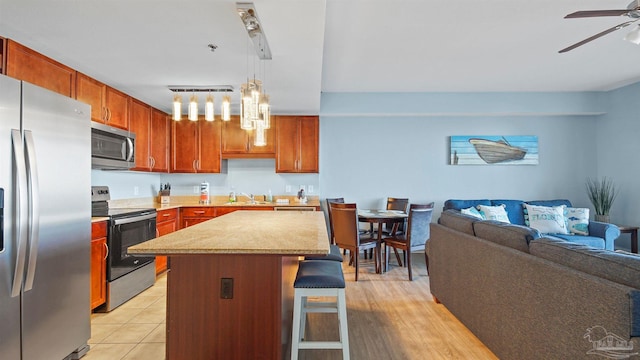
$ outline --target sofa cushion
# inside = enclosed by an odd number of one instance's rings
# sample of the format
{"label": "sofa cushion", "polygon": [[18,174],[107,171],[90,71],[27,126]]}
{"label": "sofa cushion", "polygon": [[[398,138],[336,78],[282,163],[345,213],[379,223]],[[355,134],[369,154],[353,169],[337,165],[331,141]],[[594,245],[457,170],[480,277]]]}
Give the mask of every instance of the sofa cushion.
{"label": "sofa cushion", "polygon": [[521,225],[525,225],[523,211],[523,205],[524,201],[520,200],[497,199],[495,200],[491,200],[492,206],[504,206],[508,216],[510,223],[515,224]]}
{"label": "sofa cushion", "polygon": [[594,236],[590,236],[567,234],[554,234],[551,236],[547,235],[545,236],[558,238],[560,239],[578,244],[586,245],[596,249],[605,249],[605,240],[602,238]]}
{"label": "sofa cushion", "polygon": [[566,207],[565,210],[565,220],[567,224],[567,229],[571,234],[580,235],[589,235],[589,208],[576,208]]}
{"label": "sofa cushion", "polygon": [[483,218],[487,220],[494,220],[506,223],[510,223],[509,218],[504,206],[492,206],[478,205],[479,211]]}
{"label": "sofa cushion", "polygon": [[545,206],[530,205],[525,203],[524,205],[524,210],[525,224],[530,227],[534,228],[545,234],[568,234],[564,215],[565,205],[551,207]]}
{"label": "sofa cushion", "polygon": [[618,283],[638,289],[640,289],[640,256],[620,253],[601,249],[596,249],[582,244],[544,237],[532,242],[529,247],[530,253],[534,255],[569,267],[574,269]]}
{"label": "sofa cushion", "polygon": [[477,237],[505,246],[525,252],[529,252],[529,244],[532,240],[540,238],[541,236],[540,232],[534,229],[520,225],[503,223],[496,221],[487,220],[475,222],[473,225],[474,231]]}
{"label": "sofa cushion", "polygon": [[487,199],[469,200],[464,200],[450,199],[445,201],[443,211],[450,210],[448,209],[460,210],[464,208],[475,207],[479,205],[484,205],[491,206],[491,201]]}
{"label": "sofa cushion", "polygon": [[459,211],[450,209],[443,212],[439,218],[438,223],[442,225],[458,231],[460,231],[470,235],[475,235],[473,228],[473,223],[481,220],[472,216],[463,214]]}
{"label": "sofa cushion", "polygon": [[541,206],[559,206],[564,205],[567,207],[572,207],[572,205],[570,201],[566,199],[556,199],[552,200],[540,200],[526,201],[527,204]]}

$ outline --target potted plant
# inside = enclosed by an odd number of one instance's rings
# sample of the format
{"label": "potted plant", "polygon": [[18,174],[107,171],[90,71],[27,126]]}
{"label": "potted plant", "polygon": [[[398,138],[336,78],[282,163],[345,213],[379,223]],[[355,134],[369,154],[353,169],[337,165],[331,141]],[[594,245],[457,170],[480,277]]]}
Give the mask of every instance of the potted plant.
{"label": "potted plant", "polygon": [[591,202],[595,209],[594,219],[597,221],[606,222],[610,222],[609,213],[613,202],[617,195],[617,191],[611,179],[605,177],[600,180],[588,178],[586,184],[588,195]]}

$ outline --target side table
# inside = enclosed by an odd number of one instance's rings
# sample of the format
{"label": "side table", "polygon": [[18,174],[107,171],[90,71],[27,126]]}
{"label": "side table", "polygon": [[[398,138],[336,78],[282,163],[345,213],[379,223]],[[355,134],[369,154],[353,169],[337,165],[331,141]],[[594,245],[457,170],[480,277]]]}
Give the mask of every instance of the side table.
{"label": "side table", "polygon": [[635,226],[626,226],[618,225],[618,227],[621,233],[629,233],[631,237],[631,252],[634,253],[638,254],[638,233],[639,227]]}

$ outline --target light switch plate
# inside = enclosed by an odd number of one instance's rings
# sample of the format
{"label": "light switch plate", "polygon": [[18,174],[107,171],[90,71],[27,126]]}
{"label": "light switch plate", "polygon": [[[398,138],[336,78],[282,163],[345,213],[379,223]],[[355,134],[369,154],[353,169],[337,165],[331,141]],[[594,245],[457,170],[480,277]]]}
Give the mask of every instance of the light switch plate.
{"label": "light switch plate", "polygon": [[308,188],[308,193],[310,194],[314,193],[314,186],[312,185],[308,185],[307,190]]}
{"label": "light switch plate", "polygon": [[285,192],[287,193],[291,193],[291,185],[286,185],[285,188]]}

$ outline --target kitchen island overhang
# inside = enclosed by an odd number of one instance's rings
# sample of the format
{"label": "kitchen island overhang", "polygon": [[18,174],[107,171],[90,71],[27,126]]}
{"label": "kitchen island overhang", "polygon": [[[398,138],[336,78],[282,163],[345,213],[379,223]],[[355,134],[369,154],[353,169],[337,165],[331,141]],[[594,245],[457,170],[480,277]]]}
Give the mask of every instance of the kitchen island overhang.
{"label": "kitchen island overhang", "polygon": [[237,211],[128,248],[131,254],[169,255],[170,266],[167,285],[167,328],[166,359],[281,359],[288,358],[293,302],[293,283],[300,256],[328,254],[329,250],[328,236],[323,212],[301,212]]}

